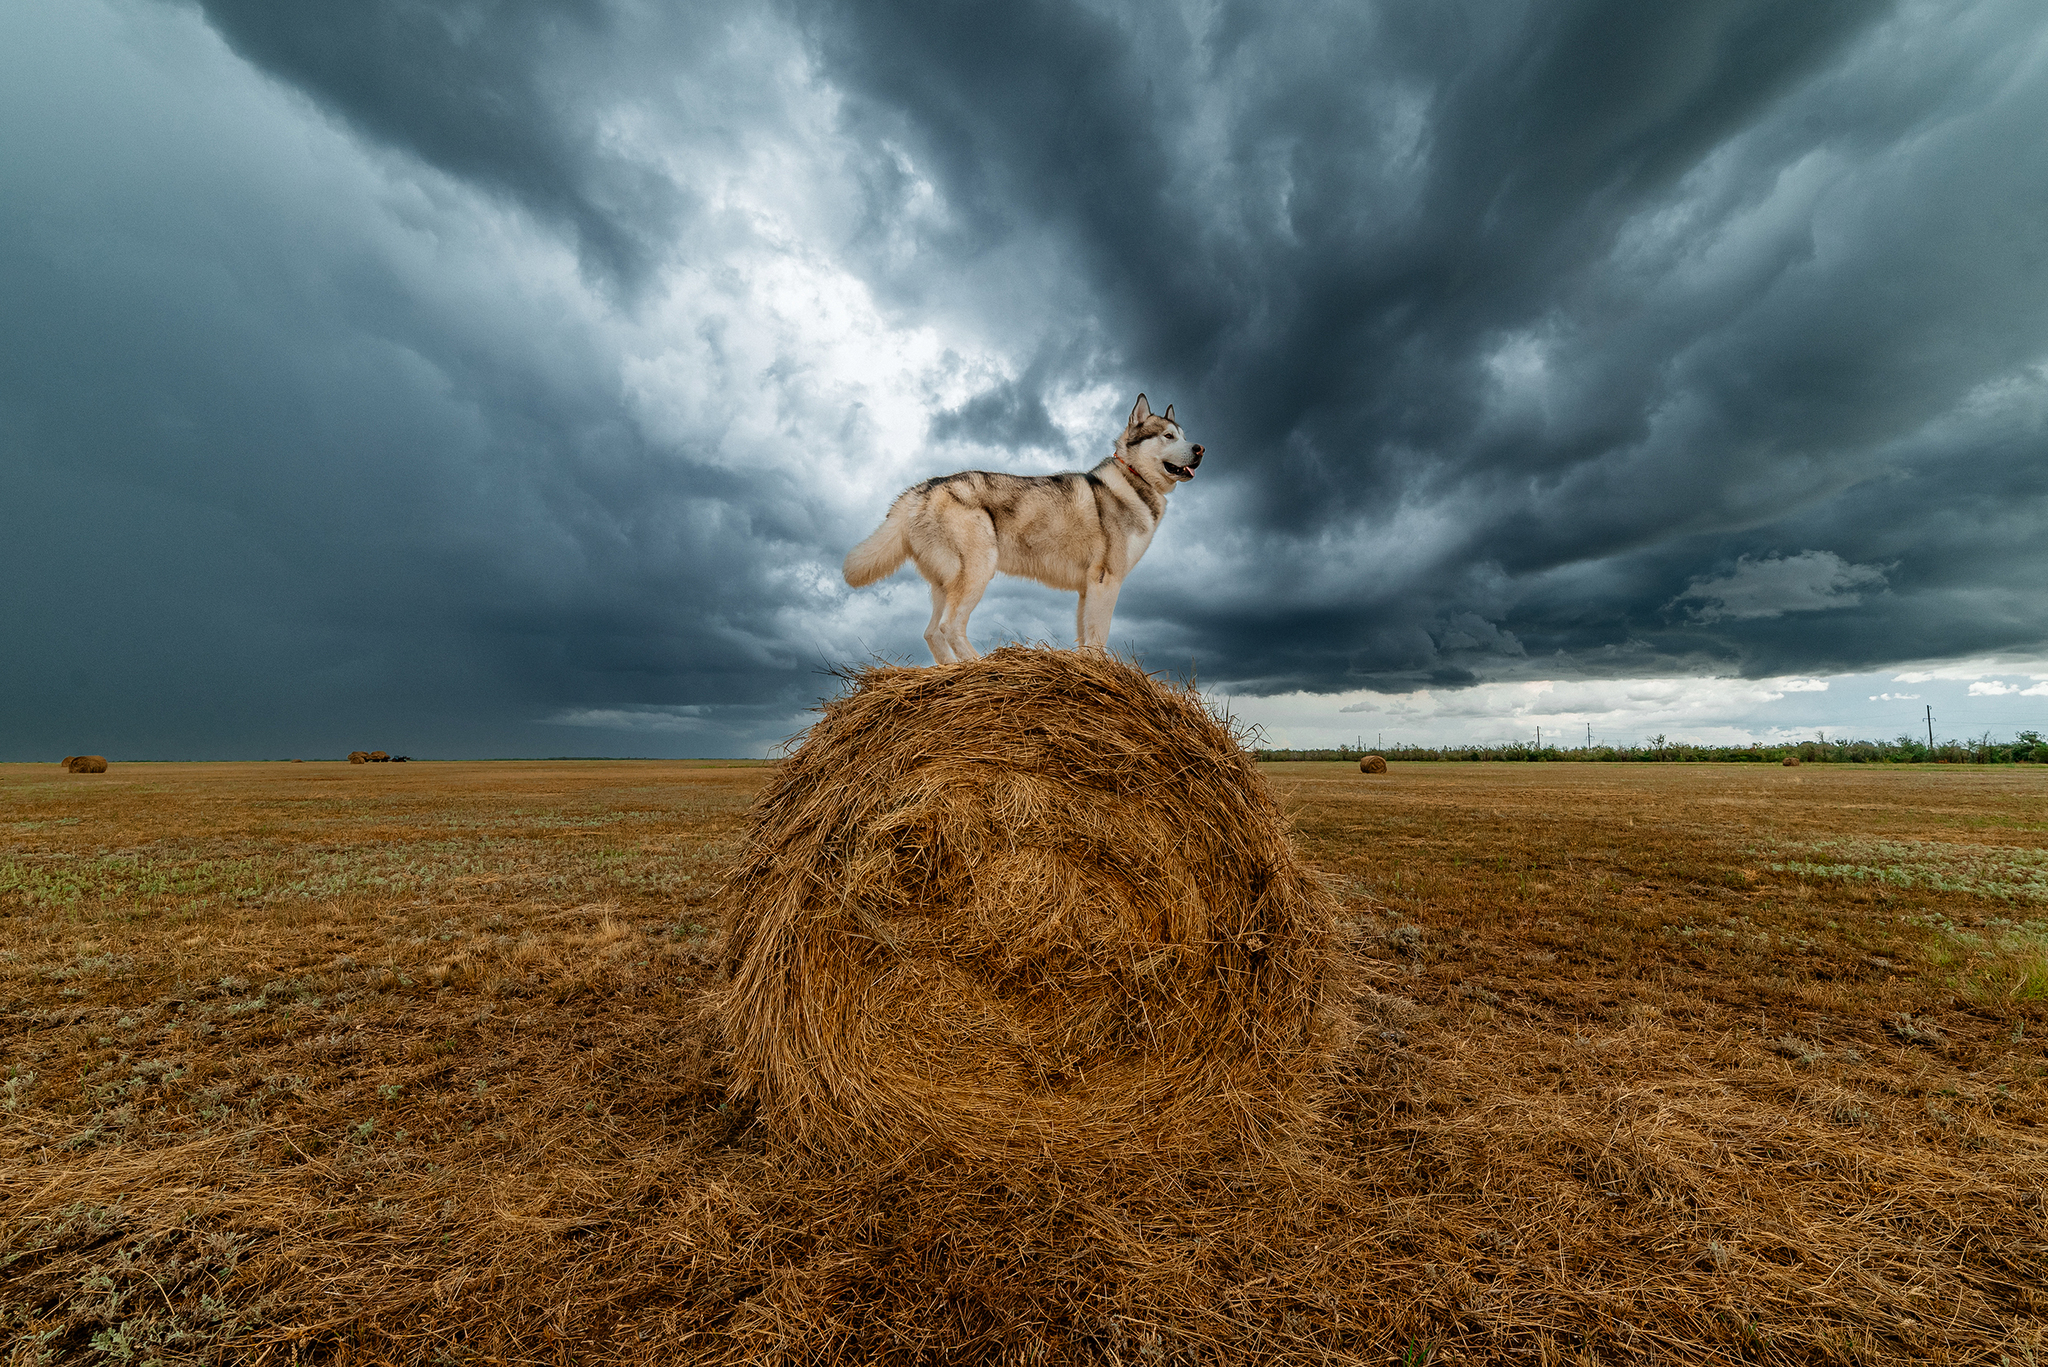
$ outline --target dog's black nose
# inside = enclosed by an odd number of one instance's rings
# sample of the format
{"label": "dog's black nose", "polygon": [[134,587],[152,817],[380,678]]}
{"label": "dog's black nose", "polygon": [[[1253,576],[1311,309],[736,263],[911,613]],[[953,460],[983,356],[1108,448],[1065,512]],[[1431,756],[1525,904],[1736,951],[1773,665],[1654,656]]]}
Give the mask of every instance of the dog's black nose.
{"label": "dog's black nose", "polygon": [[1204,448],[1198,444],[1192,447],[1192,454],[1194,459],[1194,463],[1198,463],[1204,454]]}

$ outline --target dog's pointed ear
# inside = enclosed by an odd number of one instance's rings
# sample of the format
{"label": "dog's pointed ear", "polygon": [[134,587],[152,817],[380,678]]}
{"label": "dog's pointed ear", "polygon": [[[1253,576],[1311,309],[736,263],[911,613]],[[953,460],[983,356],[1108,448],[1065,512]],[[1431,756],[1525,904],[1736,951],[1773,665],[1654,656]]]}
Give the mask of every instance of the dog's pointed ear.
{"label": "dog's pointed ear", "polygon": [[1170,403],[1163,415],[1164,419],[1169,422],[1175,421],[1174,414],[1174,405]]}
{"label": "dog's pointed ear", "polygon": [[1139,423],[1152,416],[1145,395],[1141,393],[1138,397],[1127,422],[1127,429],[1136,427]]}

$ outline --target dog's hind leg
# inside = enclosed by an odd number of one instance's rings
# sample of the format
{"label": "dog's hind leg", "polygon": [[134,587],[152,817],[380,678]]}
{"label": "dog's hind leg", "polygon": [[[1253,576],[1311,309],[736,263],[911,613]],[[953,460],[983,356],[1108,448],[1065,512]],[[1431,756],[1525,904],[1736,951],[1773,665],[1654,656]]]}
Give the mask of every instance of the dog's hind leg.
{"label": "dog's hind leg", "polygon": [[956,659],[969,660],[981,658],[966,638],[968,620],[997,571],[999,555],[994,525],[983,517],[956,529],[961,571],[947,586],[945,620],[941,630]]}
{"label": "dog's hind leg", "polygon": [[943,629],[947,597],[944,587],[934,581],[930,585],[933,608],[931,618],[923,634],[924,639],[932,653],[935,663],[942,664],[955,662],[955,657]]}

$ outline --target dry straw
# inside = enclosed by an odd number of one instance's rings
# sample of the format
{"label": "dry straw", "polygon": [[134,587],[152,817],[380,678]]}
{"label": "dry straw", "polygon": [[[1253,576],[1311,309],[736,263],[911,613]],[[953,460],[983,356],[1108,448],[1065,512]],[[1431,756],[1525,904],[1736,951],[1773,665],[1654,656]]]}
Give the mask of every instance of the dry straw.
{"label": "dry straw", "polygon": [[1376,755],[1367,755],[1360,760],[1359,768],[1362,773],[1373,774],[1382,774],[1387,772],[1388,768],[1387,762],[1383,757]]}
{"label": "dry straw", "polygon": [[756,804],[748,844],[722,895],[727,981],[713,1008],[730,1047],[736,1094],[753,1094],[772,1133],[824,1157],[931,1152],[992,1165],[1045,1158],[1064,1166],[1128,1162],[1132,1157],[1262,1151],[1313,1119],[1312,1086],[1327,1065],[1343,978],[1332,902],[1299,859],[1256,762],[1192,692],[1168,687],[1122,661],[1062,651],[1010,647],[978,661],[934,667],[858,670]]}
{"label": "dry straw", "polygon": [[1783,758],[1782,763],[1783,767],[1799,767],[1802,762],[1799,756],[1793,755],[1788,755]]}
{"label": "dry straw", "polygon": [[[236,940],[188,935],[189,917],[137,914],[154,902],[3,903],[17,957],[0,955],[0,1044],[28,1066],[0,1085],[0,1357],[22,1362],[579,1363],[680,1367],[823,1363],[1307,1367],[1401,1362],[1967,1366],[2048,1361],[2048,1156],[2038,1044],[2048,1013],[2027,995],[1966,1006],[1910,939],[1866,965],[1866,934],[1888,939],[1902,907],[1966,914],[1969,901],[1915,889],[1878,906],[1846,879],[1813,879],[1811,901],[1766,882],[1738,895],[1773,931],[1813,936],[1806,954],[1735,938],[1712,950],[1660,930],[1741,852],[1813,809],[1807,797],[1701,808],[1700,784],[1763,794],[1762,776],[1638,766],[1585,774],[1405,775],[1398,803],[1301,770],[1279,780],[1330,859],[1360,879],[1409,867],[1430,880],[1395,909],[1355,889],[1348,914],[1366,949],[1402,960],[1352,1003],[1355,1036],[1329,1077],[1328,1131],[1278,1161],[1122,1163],[1114,1170],[944,1167],[929,1154],[836,1165],[769,1143],[728,1090],[693,1004],[712,971],[695,901],[622,860],[606,900],[563,906],[559,827],[514,843],[524,879],[487,900],[466,884],[438,904],[381,888],[220,911]],[[105,824],[43,829],[55,862],[106,842],[175,841],[195,859],[251,859],[247,814],[322,849],[440,848],[449,819],[648,808],[648,770],[591,766],[422,769],[439,786],[405,827],[383,806],[339,824],[331,806],[293,801],[311,780],[248,765],[231,782],[199,769],[93,796]],[[1814,829],[1884,831],[1905,802],[1940,796],[1965,815],[2033,812],[2021,773],[2002,791],[1840,769],[1843,804],[1804,818]],[[1008,763],[1130,723],[1119,703],[1090,720],[1067,705],[947,739],[946,754]],[[1614,888],[1600,875],[1552,890],[1489,865],[1504,839],[1688,874],[1678,888]],[[674,835],[722,864],[738,803],[719,785],[673,775]],[[808,800],[830,813],[864,771],[842,766],[858,735],[819,759]],[[867,681],[893,688],[976,676],[988,663]],[[1195,757],[1153,750],[1130,759],[1134,776]],[[1441,830],[1441,844],[1406,848],[1403,835]]]}
{"label": "dry straw", "polygon": [[89,755],[67,757],[63,763],[69,773],[105,773],[109,767],[105,757]]}

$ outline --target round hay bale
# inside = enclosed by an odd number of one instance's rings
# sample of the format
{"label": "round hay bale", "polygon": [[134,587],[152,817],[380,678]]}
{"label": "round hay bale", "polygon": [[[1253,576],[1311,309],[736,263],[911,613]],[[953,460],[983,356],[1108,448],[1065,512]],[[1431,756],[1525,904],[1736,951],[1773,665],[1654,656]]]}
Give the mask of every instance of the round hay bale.
{"label": "round hay bale", "polygon": [[388,762],[390,758],[387,752],[379,750],[369,752],[368,757],[369,762]]}
{"label": "round hay bale", "polygon": [[1123,662],[1084,653],[1010,647],[977,661],[932,667],[858,670],[755,804],[741,860],[718,898],[727,935],[723,984],[712,1005],[729,1047],[737,1095],[752,1095],[770,1129],[803,1147],[833,1155],[938,1149],[964,1160],[1111,1163],[1136,1153],[1258,1150],[1314,1114],[1310,1095],[1329,1058],[1348,962],[1336,939],[1335,904],[1301,861],[1254,759],[1190,692],[1169,688]]}
{"label": "round hay bale", "polygon": [[1783,767],[1796,767],[1800,766],[1802,762],[1799,756],[1793,755],[1786,755],[1782,761]]}
{"label": "round hay bale", "polygon": [[350,752],[348,756],[348,762],[355,764],[368,763],[370,758],[369,752],[359,750]]}
{"label": "round hay bale", "polygon": [[1385,774],[1388,770],[1388,763],[1383,757],[1376,755],[1367,755],[1360,760],[1359,768],[1362,773],[1373,774]]}
{"label": "round hay bale", "polygon": [[80,755],[66,758],[65,767],[69,773],[105,773],[108,768],[108,761],[102,756]]}

